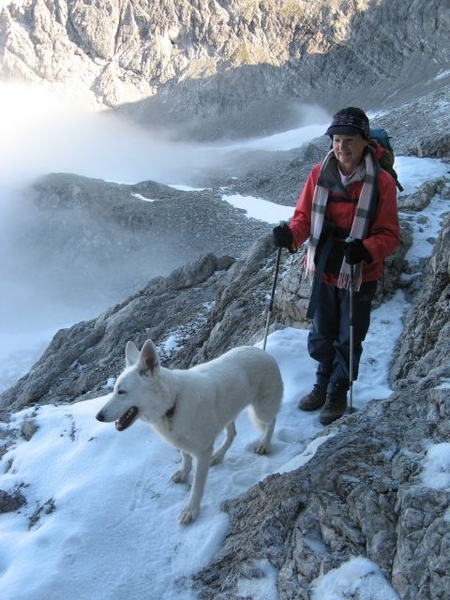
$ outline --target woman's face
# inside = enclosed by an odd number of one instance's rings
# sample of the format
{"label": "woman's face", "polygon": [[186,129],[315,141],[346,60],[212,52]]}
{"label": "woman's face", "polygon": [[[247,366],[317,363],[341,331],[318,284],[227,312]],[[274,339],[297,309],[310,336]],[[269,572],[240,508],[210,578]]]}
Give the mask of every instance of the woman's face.
{"label": "woman's face", "polygon": [[345,175],[351,175],[359,164],[361,162],[365,147],[368,145],[368,141],[360,135],[351,136],[349,135],[333,135],[333,151],[338,161],[341,172]]}

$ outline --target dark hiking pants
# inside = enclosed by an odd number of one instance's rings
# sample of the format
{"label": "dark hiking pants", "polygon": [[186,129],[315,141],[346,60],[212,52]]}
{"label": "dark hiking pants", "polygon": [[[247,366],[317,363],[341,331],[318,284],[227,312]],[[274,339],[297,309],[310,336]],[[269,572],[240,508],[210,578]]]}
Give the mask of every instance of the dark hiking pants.
{"label": "dark hiking pants", "polygon": [[[316,375],[318,384],[326,386],[329,394],[337,393],[338,390],[348,390],[349,386],[350,319],[350,292],[322,282],[320,288],[318,300],[313,319],[312,328],[308,337],[308,351],[311,357],[319,363]],[[369,327],[372,302],[376,291],[377,281],[361,284],[360,290],[354,293],[353,322],[353,380],[357,379],[362,349],[362,345]]]}

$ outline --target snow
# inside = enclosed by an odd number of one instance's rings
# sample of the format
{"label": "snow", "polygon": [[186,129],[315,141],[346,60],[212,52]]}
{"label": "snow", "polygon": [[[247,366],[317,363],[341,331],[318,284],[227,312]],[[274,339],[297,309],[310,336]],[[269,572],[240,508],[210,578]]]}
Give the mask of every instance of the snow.
{"label": "snow", "polygon": [[440,443],[429,447],[426,458],[424,462],[424,470],[422,474],[422,483],[426,486],[436,490],[450,489],[450,443]]}
{"label": "snow", "polygon": [[[198,521],[187,527],[180,526],[177,518],[188,496],[188,485],[170,482],[179,462],[179,451],[165,444],[147,425],[140,421],[119,434],[112,424],[99,423],[94,416],[105,402],[111,379],[105,382],[105,397],[70,405],[33,407],[12,415],[10,424],[0,424],[0,437],[11,427],[19,428],[25,417],[34,417],[38,429],[29,441],[19,438],[1,458],[0,488],[10,492],[20,488],[28,503],[16,512],[0,514],[0,585],[2,600],[95,600],[196,599],[189,577],[210,562],[225,537],[229,523],[220,503],[242,494],[270,474],[287,472],[308,462],[325,438],[313,439],[322,429],[317,414],[298,411],[298,399],[309,391],[314,381],[315,365],[306,352],[307,331],[287,327],[268,336],[267,351],[275,357],[281,369],[285,390],[270,456],[255,456],[250,446],[257,436],[245,411],[236,421],[238,434],[223,463],[210,469]],[[394,298],[373,312],[370,331],[365,342],[359,380],[354,384],[353,403],[361,409],[371,400],[389,398],[388,369],[395,342],[400,334],[406,303],[401,291]],[[366,558],[356,556],[338,568],[318,577],[313,583],[312,600],[344,600],[356,596],[364,600],[398,600],[398,596],[377,567]],[[6,357],[0,375],[3,379],[22,361],[21,368],[29,368],[25,348],[43,348],[50,338],[47,329],[29,336],[0,333],[0,353]],[[398,157],[397,164],[400,180],[409,194],[424,181],[438,177],[449,170],[441,160]],[[423,464],[422,484],[439,489],[450,488],[450,444],[431,445]],[[276,571],[267,561],[260,561],[258,576],[239,581],[239,593],[257,600],[277,600]],[[254,198],[224,195],[224,200],[247,210],[248,216],[273,223],[290,218],[293,209]],[[448,201],[437,197],[424,212],[426,227],[416,240],[407,260],[413,261],[432,249],[426,240],[437,235],[443,214],[448,211]],[[260,141],[260,147],[282,146],[282,134]],[[286,145],[304,137],[305,131],[286,132]],[[178,343],[173,330],[166,341],[166,349]],[[421,215],[412,215],[416,226]]]}
{"label": "snow", "polygon": [[288,221],[288,219],[292,217],[294,207],[290,206],[278,205],[278,209],[274,211],[273,203],[262,199],[249,196],[235,195],[225,195],[221,198],[237,208],[246,210],[248,216],[256,219],[263,220],[269,223],[276,223],[279,221]]}
{"label": "snow", "polygon": [[355,557],[342,565],[337,569],[330,570],[326,575],[319,577],[313,585],[313,592],[310,600],[341,600],[355,598],[362,600],[400,600],[400,597],[394,592],[385,579],[377,565],[365,558],[361,557]]}

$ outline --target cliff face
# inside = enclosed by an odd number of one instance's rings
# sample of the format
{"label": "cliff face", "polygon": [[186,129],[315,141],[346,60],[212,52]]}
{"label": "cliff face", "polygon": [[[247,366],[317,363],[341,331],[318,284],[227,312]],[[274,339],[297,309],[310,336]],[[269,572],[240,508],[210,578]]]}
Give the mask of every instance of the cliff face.
{"label": "cliff face", "polygon": [[[204,3],[193,0],[144,1],[110,0],[89,3],[82,0],[24,0],[0,10],[0,77],[61,86],[102,106],[116,107],[129,102],[129,110],[148,123],[189,125],[188,131],[196,130],[191,121],[194,115],[210,118],[210,135],[224,135],[224,124],[219,117],[247,109],[256,121],[253,127],[262,128],[269,115],[274,127],[298,115],[291,102],[312,102],[333,108],[342,102],[360,100],[368,107],[396,101],[412,91],[417,95],[417,85],[420,81],[422,94],[444,81],[432,79],[445,69],[450,56],[450,9],[438,0],[414,0],[407,3],[397,0],[322,1],[284,0],[212,2]],[[227,127],[244,127],[245,120],[226,120]]]}

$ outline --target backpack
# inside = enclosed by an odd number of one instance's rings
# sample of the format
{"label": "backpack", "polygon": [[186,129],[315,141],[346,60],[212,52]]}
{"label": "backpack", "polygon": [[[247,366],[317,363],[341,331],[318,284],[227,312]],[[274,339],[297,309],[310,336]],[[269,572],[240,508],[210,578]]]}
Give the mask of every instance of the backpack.
{"label": "backpack", "polygon": [[398,180],[398,176],[394,168],[395,154],[390,141],[390,137],[385,129],[381,128],[375,129],[370,128],[370,135],[373,140],[383,147],[384,152],[380,160],[380,166],[390,174],[395,179],[396,185],[400,192],[405,190]]}

